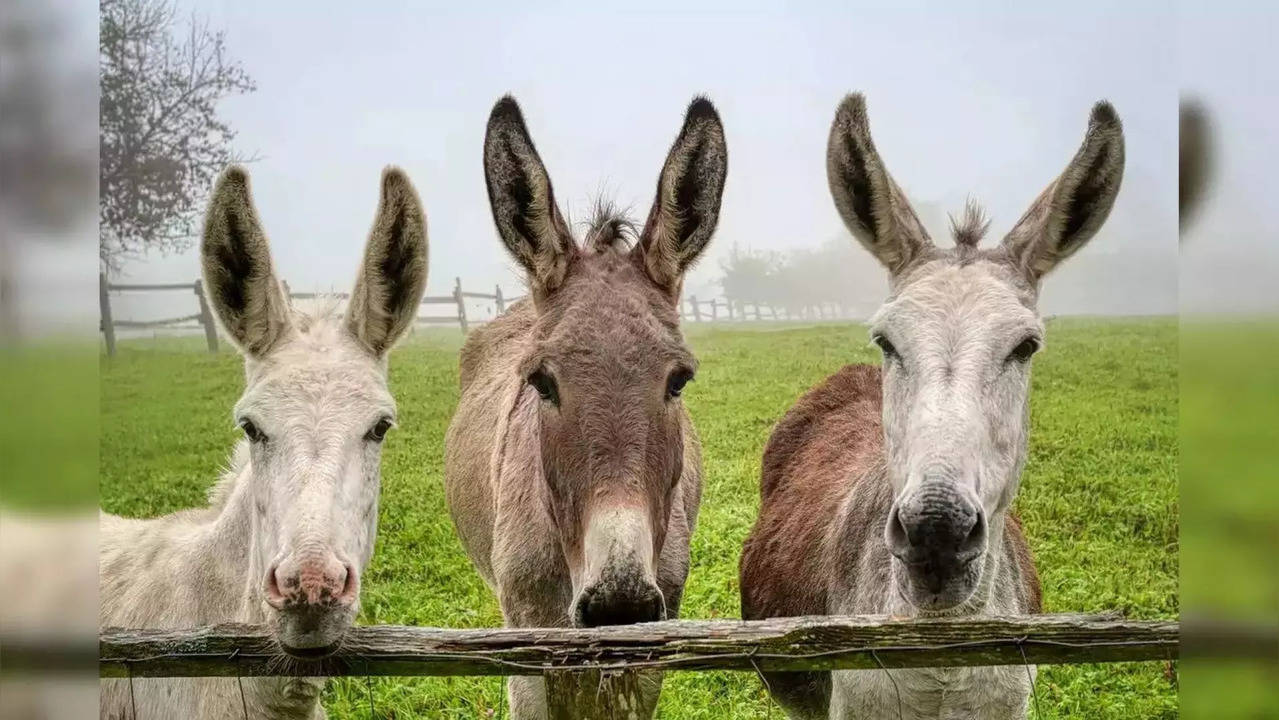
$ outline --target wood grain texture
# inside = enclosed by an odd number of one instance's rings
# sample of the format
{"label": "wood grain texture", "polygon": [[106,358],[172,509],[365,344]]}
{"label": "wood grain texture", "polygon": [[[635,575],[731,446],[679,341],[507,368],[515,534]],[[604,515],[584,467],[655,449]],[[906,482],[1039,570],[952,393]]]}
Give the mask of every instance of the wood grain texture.
{"label": "wood grain texture", "polygon": [[1176,659],[1179,653],[1179,623],[1172,621],[1137,621],[1108,616],[1042,615],[1028,616],[897,621],[884,617],[803,617],[750,621],[673,621],[588,629],[566,628],[531,629],[515,628],[461,630],[396,626],[354,627],[334,654],[317,662],[283,657],[267,629],[253,626],[225,625],[189,630],[157,630],[103,629],[99,644],[99,668],[101,677],[292,676],[360,676],[538,675],[549,671],[630,669],[776,671],[1023,664],[1085,663]]}

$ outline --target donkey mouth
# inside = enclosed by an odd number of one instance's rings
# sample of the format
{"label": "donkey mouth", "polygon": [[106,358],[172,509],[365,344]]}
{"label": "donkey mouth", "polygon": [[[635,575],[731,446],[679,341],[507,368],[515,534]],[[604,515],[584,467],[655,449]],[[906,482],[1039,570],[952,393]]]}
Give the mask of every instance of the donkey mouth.
{"label": "donkey mouth", "polygon": [[290,646],[284,643],[280,643],[281,649],[287,654],[298,659],[311,660],[323,659],[332,655],[342,646],[340,640],[327,645],[310,647],[296,647]]}

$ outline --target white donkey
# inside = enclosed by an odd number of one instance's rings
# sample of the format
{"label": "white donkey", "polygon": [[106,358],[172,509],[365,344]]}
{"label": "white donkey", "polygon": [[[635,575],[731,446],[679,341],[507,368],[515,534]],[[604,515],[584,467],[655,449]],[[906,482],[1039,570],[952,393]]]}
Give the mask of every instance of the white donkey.
{"label": "white donkey", "polygon": [[[226,472],[210,493],[210,507],[182,511],[154,519],[101,518],[100,582],[102,626],[180,628],[235,621],[270,624],[283,654],[314,658],[334,651],[357,614],[361,573],[373,553],[378,513],[381,443],[395,419],[397,409],[387,386],[387,352],[414,320],[426,282],[428,257],[425,217],[415,190],[400,169],[388,168],[382,176],[380,205],[346,314],[294,312],[273,273],[268,244],[253,207],[245,170],[233,166],[221,176],[211,198],[201,249],[205,287],[223,327],[245,357],[246,388],[233,414],[243,433]],[[101,718],[156,719],[324,718],[319,699],[324,680],[311,678],[244,679],[242,697],[237,678],[111,680],[102,682]]]}
{"label": "white donkey", "polygon": [[[889,270],[891,295],[871,320],[870,335],[883,352],[882,366],[847,365],[799,400],[776,426],[763,457],[760,517],[742,555],[741,580],[744,618],[837,614],[887,614],[899,617],[1030,614],[1041,612],[1041,589],[1026,539],[1011,508],[1027,456],[1031,357],[1043,344],[1044,329],[1036,308],[1043,276],[1086,244],[1103,225],[1118,195],[1125,163],[1121,119],[1109,102],[1094,105],[1083,144],[1063,173],[1037,198],[999,246],[978,247],[987,223],[973,204],[954,227],[955,247],[935,246],[874,148],[863,96],[850,94],[839,107],[829,135],[827,169],[835,205],[851,233]],[[1026,718],[1034,669],[1015,666],[765,674],[769,691],[794,719],[1009,720]]]}

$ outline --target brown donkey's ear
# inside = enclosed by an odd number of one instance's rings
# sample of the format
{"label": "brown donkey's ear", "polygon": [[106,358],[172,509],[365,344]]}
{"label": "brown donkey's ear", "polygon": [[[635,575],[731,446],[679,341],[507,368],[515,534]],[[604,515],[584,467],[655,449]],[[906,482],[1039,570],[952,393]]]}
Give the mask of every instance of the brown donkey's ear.
{"label": "brown donkey's ear", "polygon": [[376,217],[367,243],[364,257],[347,312],[346,321],[351,333],[376,356],[383,356],[415,321],[428,275],[428,242],[425,216],[418,196],[407,176],[399,168],[389,167],[382,172],[380,199]]}
{"label": "brown donkey's ear", "polygon": [[872,140],[864,98],[861,93],[849,94],[841,103],[830,130],[827,155],[828,183],[838,211],[851,233],[895,276],[934,247],[912,207],[886,170]]}
{"label": "brown donkey's ear", "polygon": [[265,355],[290,327],[288,304],[273,273],[267,238],[262,231],[250,194],[247,172],[241,166],[231,166],[219,177],[212,194],[205,221],[201,246],[202,272],[206,294],[228,336],[247,355],[257,357]]}
{"label": "brown donkey's ear", "polygon": [[1002,244],[1014,261],[1035,281],[1084,245],[1101,227],[1113,206],[1121,185],[1125,156],[1122,126],[1116,111],[1108,102],[1102,101],[1093,107],[1087,132],[1082,145],[1066,169],[1036,200],[1005,238]]}
{"label": "brown donkey's ear", "polygon": [[683,126],[670,151],[658,181],[656,198],[635,251],[642,254],[646,272],[655,283],[676,295],[684,273],[706,247],[716,227],[727,170],[727,151],[722,123],[713,105],[705,97],[696,97],[689,106]]}
{"label": "brown donkey's ear", "polygon": [[551,292],[561,286],[575,245],[555,201],[549,176],[534,146],[517,103],[511,96],[504,96],[494,106],[489,117],[484,146],[484,169],[493,218],[500,236],[510,253],[528,272],[531,288],[535,296]]}

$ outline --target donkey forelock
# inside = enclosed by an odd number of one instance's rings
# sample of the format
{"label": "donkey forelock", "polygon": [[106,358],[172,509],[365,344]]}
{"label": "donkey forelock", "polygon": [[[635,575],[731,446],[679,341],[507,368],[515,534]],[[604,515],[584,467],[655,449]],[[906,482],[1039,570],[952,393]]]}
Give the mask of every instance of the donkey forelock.
{"label": "donkey forelock", "polygon": [[595,201],[591,218],[586,222],[586,231],[582,245],[583,250],[587,252],[598,253],[610,250],[622,253],[629,252],[638,240],[638,227],[626,209],[620,208],[613,202],[600,196]]}

